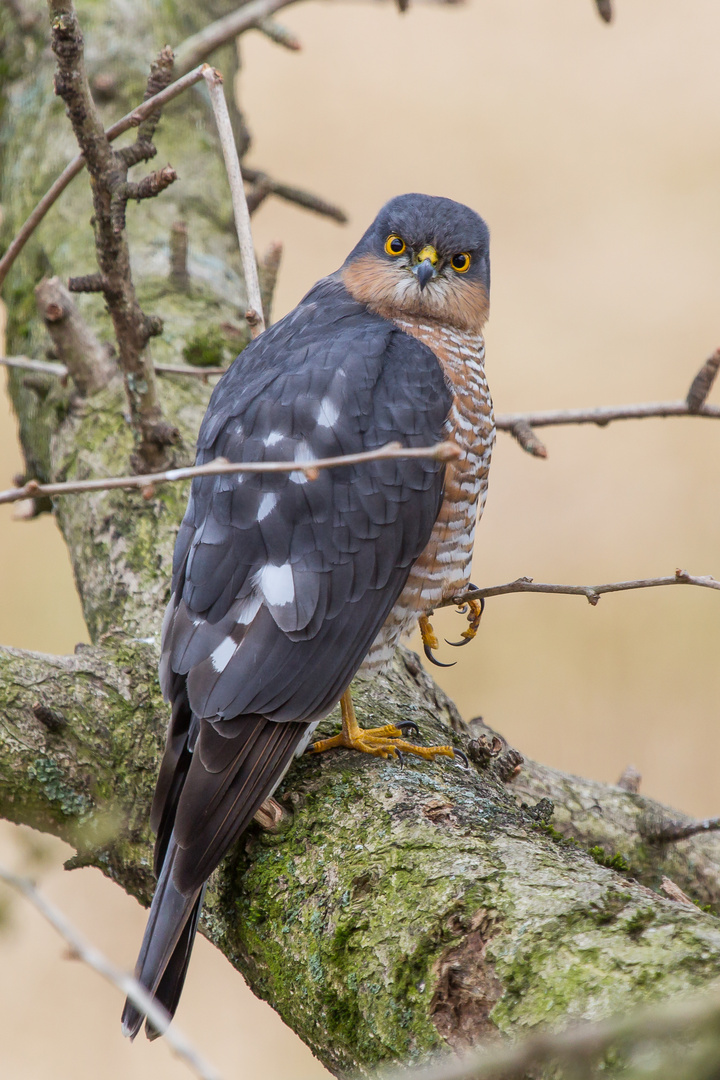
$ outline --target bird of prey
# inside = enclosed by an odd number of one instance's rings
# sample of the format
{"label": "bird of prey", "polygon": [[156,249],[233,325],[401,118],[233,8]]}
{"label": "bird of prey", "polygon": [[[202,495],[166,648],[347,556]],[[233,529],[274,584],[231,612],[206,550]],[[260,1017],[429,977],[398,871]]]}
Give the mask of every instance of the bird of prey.
{"label": "bird of prey", "polygon": [[[138,979],[172,1015],[182,990],[207,879],[285,774],[294,756],[307,749],[317,723],[341,700],[343,732],[312,746],[315,752],[342,745],[387,758],[410,752],[429,760],[454,754],[451,746],[425,747],[407,741],[402,727],[363,730],[357,723],[347,687],[360,668],[374,673],[390,662],[399,637],[419,620],[427,653],[438,645],[427,616],[439,602],[463,592],[469,582],[475,523],[484,503],[495,428],[484,368],[483,326],[489,313],[489,230],[474,210],[445,198],[410,193],[388,201],[342,265],[310,290],[295,309],[251,343],[217,384],[198,437],[198,465],[222,456],[233,462],[287,461],[300,466],[292,472],[195,477],[175,547],[170,600],[163,626],[160,682],[172,714],[152,810],[157,885],[136,970]],[[380,460],[319,471],[312,480],[305,469],[315,459],[372,450],[396,440],[406,447],[424,447],[453,439],[461,455],[449,463],[427,458]],[[134,1038],[144,1017],[129,1001],[123,1015],[124,1032]],[[465,642],[477,628],[479,605],[470,606]]]}

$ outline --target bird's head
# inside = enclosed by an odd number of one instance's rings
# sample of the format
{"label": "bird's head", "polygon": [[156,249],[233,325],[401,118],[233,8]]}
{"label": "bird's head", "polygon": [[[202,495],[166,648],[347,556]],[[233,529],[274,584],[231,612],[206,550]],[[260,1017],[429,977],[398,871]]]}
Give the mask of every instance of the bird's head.
{"label": "bird's head", "polygon": [[487,319],[489,303],[490,270],[489,257],[489,231],[483,219],[471,209],[449,199],[418,194],[409,194],[395,197],[383,207],[370,227],[348,257],[341,269],[342,279],[353,297],[385,317],[392,318],[407,316],[435,320],[462,330],[479,331]]}

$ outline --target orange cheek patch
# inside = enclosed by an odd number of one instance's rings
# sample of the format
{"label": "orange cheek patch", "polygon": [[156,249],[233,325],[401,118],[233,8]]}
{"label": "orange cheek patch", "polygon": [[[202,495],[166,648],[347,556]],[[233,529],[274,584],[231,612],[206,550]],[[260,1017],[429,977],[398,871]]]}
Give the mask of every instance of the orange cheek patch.
{"label": "orange cheek patch", "polygon": [[435,320],[464,331],[479,332],[487,321],[489,309],[488,295],[482,283],[465,279],[459,275],[444,281],[441,289],[430,286],[422,292],[410,278],[406,266],[390,263],[372,254],[360,257],[342,271],[342,279],[351,296],[381,316],[392,319],[404,316],[412,316]]}

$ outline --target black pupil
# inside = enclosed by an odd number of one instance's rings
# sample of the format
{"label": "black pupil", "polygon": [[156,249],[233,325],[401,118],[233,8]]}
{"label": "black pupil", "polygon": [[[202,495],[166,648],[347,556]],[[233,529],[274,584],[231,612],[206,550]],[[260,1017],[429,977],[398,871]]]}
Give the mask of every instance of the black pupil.
{"label": "black pupil", "polygon": [[463,254],[458,254],[452,258],[453,266],[459,269],[464,268],[467,262],[467,256]]}
{"label": "black pupil", "polygon": [[390,242],[390,247],[393,252],[398,253],[402,251],[404,245],[402,240],[398,237],[394,237]]}

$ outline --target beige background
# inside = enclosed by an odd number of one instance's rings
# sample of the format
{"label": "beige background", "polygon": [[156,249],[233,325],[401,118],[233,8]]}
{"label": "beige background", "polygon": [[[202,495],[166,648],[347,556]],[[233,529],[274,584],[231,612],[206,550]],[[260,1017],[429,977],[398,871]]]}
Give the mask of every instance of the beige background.
{"label": "beige background", "polygon": [[[281,16],[301,37],[305,50],[294,56],[256,36],[245,38],[242,93],[255,137],[252,162],[342,203],[353,219],[345,230],[275,201],[255,217],[259,247],[278,237],[286,243],[276,314],[284,313],[319,276],[336,267],[385,199],[408,189],[448,195],[478,208],[492,227],[492,314],[488,334],[488,372],[498,411],[680,398],[706,355],[719,344],[720,104],[716,75],[720,7],[712,0],[680,5],[670,0],[618,1],[618,20],[610,29],[600,23],[589,0],[475,0],[463,9],[418,7],[403,17],[389,7],[305,4]],[[715,592],[675,588],[603,599],[595,610],[579,597],[505,597],[489,602],[476,645],[442,657],[459,663],[440,677],[468,717],[481,714],[525,753],[565,769],[612,781],[630,761],[644,774],[643,791],[695,814],[718,813],[720,600]],[[676,566],[720,576],[719,429],[707,420],[670,420],[546,432],[549,460],[535,461],[502,436],[493,462],[489,502],[479,535],[474,580],[487,585],[527,574],[539,580],[589,583],[672,572]],[[163,1044],[129,1046],[118,1037],[119,996],[78,965],[63,960],[63,946],[35,915],[14,903],[0,945],[0,1069],[12,1079],[181,1077],[183,1069]],[[321,1068],[207,944],[200,941],[178,1019],[229,1078],[318,1077]],[[0,523],[0,642],[42,650],[64,652],[86,636],[62,544],[51,520],[15,524],[5,508]],[[138,906],[93,871],[62,873],[60,845],[53,846],[42,884],[94,941],[127,966],[134,958],[145,918]],[[0,427],[1,486],[18,468],[13,421],[4,403]],[[22,866],[30,857],[8,825],[0,835],[3,859]],[[456,637],[461,623],[449,612],[441,622],[446,635]]]}

